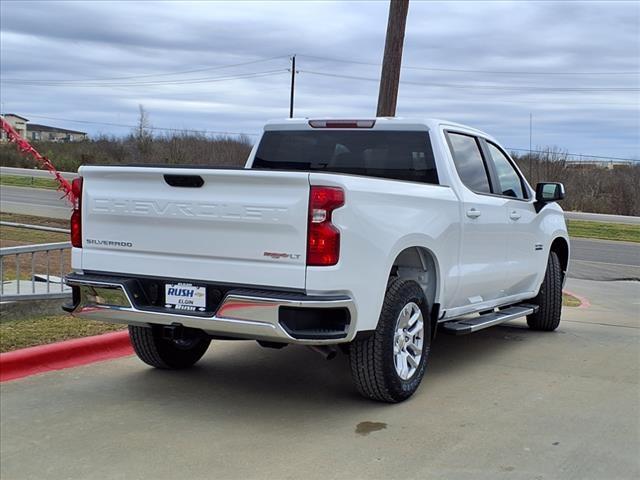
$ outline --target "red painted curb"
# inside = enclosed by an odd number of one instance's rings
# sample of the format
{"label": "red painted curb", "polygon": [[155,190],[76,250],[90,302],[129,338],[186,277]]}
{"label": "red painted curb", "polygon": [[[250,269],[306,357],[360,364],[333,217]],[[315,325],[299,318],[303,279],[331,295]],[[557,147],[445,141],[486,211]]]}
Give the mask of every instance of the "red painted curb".
{"label": "red painted curb", "polygon": [[104,360],[112,359],[132,354],[133,350],[129,338],[128,331],[122,331],[27,348],[0,354],[0,383],[44,372],[74,367]]}

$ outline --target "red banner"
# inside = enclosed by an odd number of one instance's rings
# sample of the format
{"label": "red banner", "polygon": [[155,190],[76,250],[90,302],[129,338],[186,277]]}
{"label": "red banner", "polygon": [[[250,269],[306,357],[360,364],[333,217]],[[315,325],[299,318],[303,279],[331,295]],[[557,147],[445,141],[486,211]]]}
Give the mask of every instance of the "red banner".
{"label": "red banner", "polygon": [[39,164],[50,172],[55,178],[59,185],[58,190],[64,192],[64,196],[74,205],[76,199],[71,185],[56,169],[50,160],[46,157],[42,155],[26,140],[21,137],[15,130],[4,118],[0,117],[1,128],[7,134],[9,141],[15,143],[18,149],[23,155],[35,159]]}

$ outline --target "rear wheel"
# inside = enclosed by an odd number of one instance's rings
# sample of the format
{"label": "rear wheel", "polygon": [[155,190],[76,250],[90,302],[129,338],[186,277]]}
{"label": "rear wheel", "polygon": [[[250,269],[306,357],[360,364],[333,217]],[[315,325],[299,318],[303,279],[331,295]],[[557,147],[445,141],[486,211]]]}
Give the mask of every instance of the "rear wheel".
{"label": "rear wheel", "polygon": [[422,288],[415,281],[398,279],[393,279],[388,286],[380,318],[375,332],[370,336],[351,343],[349,352],[352,376],[359,393],[370,399],[392,403],[403,401],[408,398],[417,390],[426,369],[431,340],[430,310]]}
{"label": "rear wheel", "polygon": [[179,369],[191,367],[203,356],[210,344],[210,339],[204,336],[200,332],[187,329],[179,339],[173,339],[162,337],[162,327],[158,326],[147,327],[129,326],[129,335],[135,352],[141,360],[151,366],[162,369]]}
{"label": "rear wheel", "polygon": [[552,251],[549,256],[547,267],[544,279],[538,294],[532,302],[539,307],[536,313],[527,316],[527,324],[532,330],[551,331],[555,330],[559,325],[561,316],[562,300],[562,271],[559,259],[556,253]]}

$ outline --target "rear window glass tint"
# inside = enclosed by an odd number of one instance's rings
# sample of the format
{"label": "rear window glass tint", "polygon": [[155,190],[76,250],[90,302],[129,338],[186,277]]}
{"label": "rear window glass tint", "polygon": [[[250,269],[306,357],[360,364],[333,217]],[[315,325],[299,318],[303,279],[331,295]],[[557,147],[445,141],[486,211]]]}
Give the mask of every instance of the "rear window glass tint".
{"label": "rear window glass tint", "polygon": [[317,131],[274,131],[263,134],[252,168],[263,169],[318,171],[361,175],[434,184],[438,184],[438,177],[428,132],[378,131],[349,131],[319,130]]}

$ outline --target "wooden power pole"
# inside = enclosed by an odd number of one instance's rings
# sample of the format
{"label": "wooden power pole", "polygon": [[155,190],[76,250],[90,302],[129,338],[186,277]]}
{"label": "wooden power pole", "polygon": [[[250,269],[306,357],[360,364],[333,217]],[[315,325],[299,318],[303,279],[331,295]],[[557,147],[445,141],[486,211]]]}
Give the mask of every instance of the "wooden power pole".
{"label": "wooden power pole", "polygon": [[383,62],[381,76],[377,112],[377,117],[390,117],[395,116],[396,110],[401,64],[407,14],[408,10],[409,0],[390,0],[388,23],[387,27]]}
{"label": "wooden power pole", "polygon": [[289,117],[293,119],[294,111],[294,100],[295,86],[296,64],[296,55],[294,54],[291,59],[291,69],[290,92],[290,102]]}

